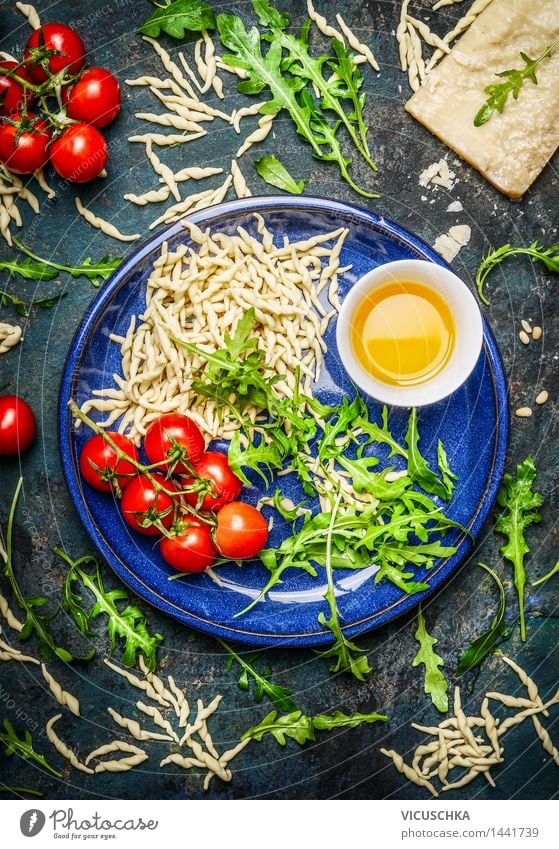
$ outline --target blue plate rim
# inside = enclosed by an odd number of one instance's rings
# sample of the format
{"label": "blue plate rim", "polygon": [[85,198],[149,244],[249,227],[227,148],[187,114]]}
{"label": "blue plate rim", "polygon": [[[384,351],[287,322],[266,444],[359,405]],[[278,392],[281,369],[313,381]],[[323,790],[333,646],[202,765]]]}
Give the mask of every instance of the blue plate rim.
{"label": "blue plate rim", "polygon": [[[58,404],[58,446],[65,481],[79,518],[100,554],[129,588],[157,609],[175,619],[200,631],[250,645],[296,647],[324,645],[332,641],[328,631],[286,635],[271,635],[220,624],[188,612],[163,597],[137,577],[131,569],[112,549],[95,524],[82,491],[74,458],[71,446],[72,421],[67,403],[73,395],[75,374],[86,344],[99,315],[137,265],[165,242],[184,230],[180,220],[149,239],[132,252],[106,282],[88,306],[70,344],[61,376]],[[504,368],[495,339],[482,311],[484,338],[483,350],[491,373],[496,405],[496,430],[492,460],[482,498],[467,527],[474,540],[462,535],[456,554],[443,560],[429,576],[430,587],[425,592],[399,598],[388,607],[354,622],[343,632],[350,637],[378,628],[402,615],[441,588],[442,584],[466,561],[475,540],[489,516],[495,502],[503,475],[509,436],[509,416],[508,389]],[[406,246],[411,246],[428,259],[452,270],[450,265],[420,238],[391,220],[370,210],[340,201],[314,196],[292,197],[268,195],[230,201],[201,210],[188,216],[188,220],[198,225],[238,212],[257,212],[272,208],[317,209],[352,217],[383,231]]]}

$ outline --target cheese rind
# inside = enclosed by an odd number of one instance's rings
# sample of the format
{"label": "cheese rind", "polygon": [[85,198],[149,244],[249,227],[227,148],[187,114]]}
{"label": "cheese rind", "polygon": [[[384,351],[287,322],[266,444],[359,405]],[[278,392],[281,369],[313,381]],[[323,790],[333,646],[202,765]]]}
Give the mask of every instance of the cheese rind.
{"label": "cheese rind", "polygon": [[479,127],[474,126],[474,118],[488,96],[484,90],[487,85],[499,81],[495,74],[511,68],[523,68],[520,51],[535,59],[559,38],[559,0],[493,0],[452,50],[428,76],[422,86],[406,104],[407,111],[477,169],[498,189],[512,198],[520,198],[537,177],[559,145],[559,45],[550,57],[542,62],[537,71],[538,85],[526,80],[516,101],[510,95],[503,113],[495,112],[487,123]]}

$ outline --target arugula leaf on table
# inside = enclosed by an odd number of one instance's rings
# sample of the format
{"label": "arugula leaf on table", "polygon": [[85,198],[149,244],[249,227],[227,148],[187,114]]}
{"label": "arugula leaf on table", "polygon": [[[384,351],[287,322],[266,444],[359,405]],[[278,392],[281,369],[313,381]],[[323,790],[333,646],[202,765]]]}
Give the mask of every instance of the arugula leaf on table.
{"label": "arugula leaf on table", "polygon": [[[328,64],[333,73],[339,78],[336,82],[326,82],[327,89],[334,95],[337,102],[343,99],[350,99],[354,108],[348,118],[356,122],[361,144],[355,143],[363,157],[374,171],[379,170],[371,157],[367,139],[368,130],[364,118],[363,111],[366,100],[365,92],[360,92],[364,80],[358,66],[354,62],[352,57],[341,41],[335,38],[331,40],[336,54],[336,60],[329,58]],[[327,105],[323,99],[322,106]],[[353,139],[353,134],[349,132]]]}
{"label": "arugula leaf on table", "polygon": [[506,81],[502,83],[494,83],[485,87],[484,91],[489,97],[477,113],[474,119],[474,126],[478,127],[486,123],[496,111],[503,113],[510,94],[516,101],[526,80],[530,80],[533,84],[538,85],[536,70],[543,61],[550,57],[559,44],[559,40],[549,45],[539,57],[532,59],[524,52],[519,53],[525,64],[525,68],[506,70],[495,74]]}
{"label": "arugula leaf on table", "polygon": [[315,739],[314,730],[311,717],[304,715],[300,709],[285,715],[278,715],[277,711],[273,710],[257,725],[247,730],[242,736],[242,740],[251,738],[260,742],[265,734],[271,734],[281,746],[286,745],[286,738],[290,738],[302,745]]}
{"label": "arugula leaf on table", "polygon": [[42,754],[37,753],[34,749],[32,737],[28,730],[25,731],[22,739],[18,737],[10,721],[4,717],[3,724],[5,732],[0,731],[0,740],[6,746],[5,753],[8,756],[16,753],[25,760],[32,760],[58,778],[62,777],[60,773],[50,765]]}
{"label": "arugula leaf on table", "polygon": [[483,304],[490,305],[484,293],[484,285],[489,274],[495,267],[509,257],[516,255],[528,255],[535,261],[541,261],[550,272],[559,273],[559,244],[552,245],[548,249],[537,241],[533,241],[528,247],[519,247],[506,244],[491,252],[483,258],[477,270],[475,279],[478,295]]}
{"label": "arugula leaf on table", "polygon": [[427,632],[424,617],[420,606],[418,612],[418,623],[415,638],[420,646],[412,663],[414,667],[422,663],[425,667],[424,690],[426,694],[430,695],[433,703],[439,712],[448,712],[448,683],[440,667],[444,665],[443,659],[435,652],[433,647],[439,642]]}
{"label": "arugula leaf on table", "polygon": [[537,580],[532,582],[532,586],[537,586],[542,584],[548,580],[555,575],[559,573],[559,559],[554,567],[545,575]]}
{"label": "arugula leaf on table", "polygon": [[[101,282],[107,280],[122,263],[122,257],[111,258],[107,255],[102,256],[99,260],[94,261],[89,257],[77,266],[58,263],[44,259],[34,253],[13,236],[14,245],[47,272],[49,276],[35,279],[49,279],[56,276],[58,272],[65,272],[76,278],[85,277],[91,281],[94,286],[99,286]],[[20,264],[20,269],[28,260]],[[15,273],[22,273],[17,269]]]}
{"label": "arugula leaf on table", "polygon": [[35,261],[29,258],[21,260],[14,258],[0,261],[0,270],[8,271],[10,276],[17,275],[25,279],[40,280],[50,280],[55,278],[59,272],[55,269],[50,267],[43,261]]}
{"label": "arugula leaf on table", "polygon": [[281,13],[266,0],[252,0],[253,9],[258,18],[259,23],[263,26],[278,30],[284,30],[289,24],[289,17],[288,13]]}
{"label": "arugula leaf on table", "polygon": [[36,635],[40,655],[47,662],[51,662],[55,656],[66,662],[70,662],[75,659],[88,660],[92,658],[93,652],[84,657],[74,656],[66,649],[57,645],[55,639],[50,632],[47,624],[57,613],[42,614],[37,611],[49,602],[46,597],[25,597],[22,592],[15,577],[13,566],[13,528],[16,510],[24,478],[20,477],[14,493],[9,513],[6,534],[4,573],[11,587],[16,602],[25,615],[25,620],[22,629],[19,633],[19,640],[26,640],[32,635]]}
{"label": "arugula leaf on table", "polygon": [[505,621],[505,593],[503,585],[496,573],[483,563],[477,564],[491,575],[499,589],[499,605],[498,610],[489,627],[485,632],[474,640],[462,654],[459,659],[455,676],[459,677],[479,666],[494,647],[501,636],[507,636]]}
{"label": "arugula leaf on table", "polygon": [[44,792],[31,788],[24,787],[18,786],[0,786],[0,792],[9,792],[15,795],[23,794],[30,795],[34,796],[39,798],[44,796]]}
{"label": "arugula leaf on table", "polygon": [[300,195],[304,190],[306,179],[296,182],[281,162],[275,155],[265,155],[254,161],[255,169],[260,177],[268,184],[295,195]]}
{"label": "arugula leaf on table", "polygon": [[254,664],[260,654],[254,653],[247,657],[239,654],[228,644],[220,638],[216,638],[220,645],[228,652],[227,669],[230,670],[235,662],[241,667],[241,674],[237,682],[241,690],[250,691],[250,678],[255,682],[253,696],[256,703],[261,703],[265,694],[278,710],[287,712],[296,711],[296,706],[290,697],[292,693],[288,688],[275,684],[269,680],[272,670],[268,665],[262,672],[258,671]]}
{"label": "arugula leaf on table", "polygon": [[291,738],[301,745],[315,739],[315,731],[331,731],[337,728],[344,727],[353,728],[365,723],[370,724],[389,721],[387,716],[375,713],[366,714],[355,712],[347,715],[340,711],[336,711],[331,714],[321,714],[313,717],[304,714],[299,709],[289,714],[278,716],[277,711],[272,711],[257,725],[245,732],[242,739],[252,738],[260,742],[265,734],[271,734],[281,746],[286,745],[286,738]]}
{"label": "arugula leaf on table", "polygon": [[[452,491],[445,482],[441,481],[431,469],[419,449],[419,434],[416,408],[412,408],[409,419],[405,440],[408,451],[408,473],[412,480],[427,492],[439,497],[447,502],[452,496]],[[439,463],[442,458],[439,448]],[[446,453],[443,459],[446,463]],[[448,470],[446,476],[448,480]]]}
{"label": "arugula leaf on table", "polygon": [[14,309],[16,313],[27,318],[30,314],[31,308],[35,307],[44,308],[50,308],[61,299],[68,294],[66,291],[36,299],[28,301],[6,291],[0,289],[0,305],[6,308],[11,305]]}
{"label": "arugula leaf on table", "polygon": [[514,566],[514,582],[518,597],[520,621],[520,632],[522,641],[526,640],[526,632],[524,602],[526,577],[524,559],[530,550],[523,533],[530,525],[541,521],[541,515],[537,510],[544,503],[541,494],[532,490],[537,473],[533,458],[529,456],[517,466],[515,476],[506,473],[498,497],[498,504],[505,509],[495,524],[495,530],[507,537],[507,542],[500,549],[500,554]]}
{"label": "arugula leaf on table", "polygon": [[153,38],[158,38],[163,32],[177,39],[183,39],[188,31],[198,31],[214,29],[216,24],[212,8],[202,0],[166,0],[166,5],[161,6],[156,3],[156,8],[148,19],[138,31]]}
{"label": "arugula leaf on table", "polygon": [[221,42],[230,52],[221,57],[227,64],[244,69],[247,73],[247,78],[238,84],[237,89],[240,93],[255,94],[268,90],[272,96],[261,108],[261,113],[275,115],[283,109],[287,111],[295,125],[297,133],[310,145],[314,156],[319,160],[336,162],[344,179],[359,193],[368,197],[376,197],[355,184],[348,171],[349,160],[344,157],[339,140],[336,136],[337,124],[333,129],[328,123],[309,92],[305,90],[307,79],[286,74],[283,69],[284,65],[283,47],[280,38],[273,37],[266,53],[261,52],[263,37],[255,26],[247,32],[242,21],[237,16],[221,14],[216,17]]}
{"label": "arugula leaf on table", "polygon": [[[115,650],[117,638],[121,638],[124,642],[121,662],[125,665],[131,667],[136,665],[138,654],[142,655],[149,669],[154,670],[157,665],[157,649],[164,638],[159,634],[150,635],[144,614],[136,605],[130,603],[130,598],[127,590],[123,588],[106,590],[103,581],[100,564],[94,556],[84,556],[74,561],[59,548],[54,550],[70,567],[64,583],[64,609],[69,613],[84,636],[93,636],[89,623],[104,613],[108,617],[107,628],[112,652]],[[89,610],[82,604],[83,598],[74,589],[75,583],[80,583],[83,587],[91,592],[95,599],[93,607]],[[117,602],[124,602],[124,607],[120,608]],[[89,570],[89,565],[93,565],[93,574]]]}

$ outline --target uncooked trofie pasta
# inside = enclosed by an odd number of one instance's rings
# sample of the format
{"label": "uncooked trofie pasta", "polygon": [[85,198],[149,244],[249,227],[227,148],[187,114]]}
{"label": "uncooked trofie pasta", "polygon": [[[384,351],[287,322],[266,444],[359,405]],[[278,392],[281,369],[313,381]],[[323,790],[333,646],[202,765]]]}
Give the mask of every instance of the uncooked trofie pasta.
{"label": "uncooked trofie pasta", "polygon": [[33,5],[20,2],[16,2],[16,7],[26,18],[30,26],[34,29],[40,28],[41,24],[40,18],[37,11]]}
{"label": "uncooked trofie pasta", "polygon": [[[10,608],[8,600],[0,593],[0,612],[10,628],[19,632],[23,629],[23,623],[18,619]],[[5,563],[4,556],[5,553],[0,540],[0,555]]]}
{"label": "uncooked trofie pasta", "polygon": [[142,143],[146,144],[150,143],[159,146],[171,146],[191,142],[207,134],[201,127],[197,132],[186,135],[182,134],[171,134],[167,135],[158,133],[151,133],[139,134],[128,137],[128,141],[132,143]]}
{"label": "uncooked trofie pasta", "polygon": [[237,162],[234,158],[231,164],[231,173],[233,180],[233,186],[238,198],[243,198],[252,196],[252,193],[248,187],[246,180]]}
{"label": "uncooked trofie pasta", "polygon": [[149,731],[141,727],[138,721],[123,716],[113,709],[109,707],[108,712],[114,721],[121,727],[125,729],[136,739],[140,741],[154,740],[163,741],[173,741],[173,737],[167,734],[161,734]]}
{"label": "uncooked trofie pasta", "polygon": [[59,704],[65,707],[76,716],[80,716],[80,704],[77,698],[70,693],[64,690],[47,669],[44,663],[40,664],[43,677],[51,692]]}
{"label": "uncooked trofie pasta", "polygon": [[267,137],[271,130],[275,114],[265,114],[258,120],[258,128],[250,135],[246,139],[237,152],[237,158],[241,157],[247,150],[255,144],[262,142]]}
{"label": "uncooked trofie pasta", "polygon": [[170,190],[169,186],[165,185],[160,188],[161,189],[147,191],[141,195],[137,195],[132,193],[126,194],[122,197],[126,200],[137,205],[143,206],[152,203],[159,203],[169,198]]}
{"label": "uncooked trofie pasta", "polygon": [[90,752],[85,760],[85,765],[88,765],[92,759],[96,758],[97,759],[107,754],[111,754],[117,751],[120,751],[129,754],[141,755],[145,754],[143,750],[138,747],[128,743],[125,741],[115,740],[99,747]]}
{"label": "uncooked trofie pasta", "polygon": [[64,758],[68,760],[73,767],[78,770],[88,774],[94,774],[94,770],[81,763],[74,751],[69,748],[58,736],[54,730],[54,725],[62,718],[62,714],[60,713],[51,718],[47,723],[45,729],[47,737],[56,749]]}
{"label": "uncooked trofie pasta", "polygon": [[4,322],[0,322],[0,355],[7,353],[10,349],[18,344],[22,338],[22,328],[18,325],[13,325]]}
{"label": "uncooked trofie pasta", "polygon": [[334,28],[329,25],[325,17],[319,13],[318,13],[313,4],[312,0],[307,0],[307,12],[310,18],[315,24],[321,33],[330,38],[336,38],[345,44],[343,35]]}
{"label": "uncooked trofie pasta", "polygon": [[258,114],[266,102],[266,100],[252,104],[251,106],[243,107],[233,112],[232,117],[232,125],[237,133],[241,133],[240,123],[242,118]]}
{"label": "uncooked trofie pasta", "polygon": [[[343,228],[291,244],[286,240],[277,248],[261,216],[257,216],[258,239],[239,226],[235,235],[201,230],[188,221],[183,222],[190,233],[191,245],[180,245],[172,252],[165,243],[147,283],[145,308],[139,317],[133,317],[125,334],[111,337],[120,347],[122,359],[121,374],[114,374],[114,385],[95,390],[82,408],[86,413],[92,410],[109,414],[99,425],[107,426],[119,419],[118,429],[139,442],[149,423],[163,413],[173,411],[188,413],[209,436],[229,438],[239,426],[237,418],[225,414],[221,418],[211,400],[196,397],[191,384],[206,364],[202,357],[189,355],[177,339],[196,344],[208,354],[224,346],[224,333],[233,334],[239,319],[250,309],[254,310],[256,322],[254,332],[265,355],[265,362],[271,374],[283,376],[275,386],[280,395],[290,398],[295,388],[295,364],[301,367],[303,388],[306,394],[312,394],[312,382],[320,376],[324,352],[323,334],[327,326],[320,322],[326,312],[318,297],[319,290],[337,286],[340,252],[348,231]],[[254,408],[248,411],[254,420],[259,411]]]}
{"label": "uncooked trofie pasta", "polygon": [[378,64],[372,52],[369,47],[358,39],[339,13],[335,15],[337,22],[348,41],[349,45],[366,59],[374,70],[379,71],[380,69]]}
{"label": "uncooked trofie pasta", "polygon": [[140,234],[127,235],[120,232],[112,223],[108,222],[94,214],[93,212],[84,206],[80,198],[76,196],[75,201],[78,212],[82,215],[89,224],[98,229],[106,235],[125,242],[133,241],[139,238]]}

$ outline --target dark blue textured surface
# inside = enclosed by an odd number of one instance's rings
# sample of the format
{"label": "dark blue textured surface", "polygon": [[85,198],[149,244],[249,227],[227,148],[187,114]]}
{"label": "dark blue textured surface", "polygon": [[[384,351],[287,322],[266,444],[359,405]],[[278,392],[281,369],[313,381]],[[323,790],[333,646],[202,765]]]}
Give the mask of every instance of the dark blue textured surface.
{"label": "dark blue textured surface", "polygon": [[[97,389],[112,384],[111,373],[120,371],[120,348],[109,340],[109,333],[126,333],[132,313],[142,313],[146,280],[164,239],[172,246],[189,238],[181,225],[175,225],[132,254],[91,305],[73,341],[62,378],[59,409],[60,445],[64,472],[74,503],[93,541],[117,573],[132,589],[159,609],[200,630],[248,643],[264,645],[315,645],[331,642],[331,635],[317,624],[318,613],[324,609],[325,576],[321,569],[316,580],[297,569],[287,573],[280,588],[242,617],[234,618],[266,583],[267,573],[259,562],[219,567],[219,576],[231,588],[219,587],[205,574],[169,582],[172,571],[162,560],[153,539],[130,533],[112,499],[83,484],[76,469],[79,453],[90,432],[83,426],[74,432],[66,404],[71,397],[80,405]],[[464,386],[451,397],[420,412],[421,449],[435,466],[437,439],[442,439],[459,482],[447,513],[475,536],[488,516],[502,476],[508,429],[508,411],[506,385],[501,361],[491,333],[485,325],[484,349],[476,368]],[[291,199],[270,197],[232,202],[197,214],[192,220],[232,234],[239,224],[254,232],[253,212],[262,212],[277,241],[285,234],[293,241],[348,225],[350,231],[341,256],[341,265],[352,264],[352,270],[343,276],[340,288],[341,297],[358,278],[377,264],[398,259],[421,258],[443,263],[427,245],[398,226],[367,211],[332,201],[308,198]],[[351,636],[382,625],[414,606],[425,594],[408,597],[387,581],[375,585],[371,575],[337,571],[339,605],[347,633]],[[331,322],[326,338],[325,371],[314,393],[323,403],[336,403],[355,392],[338,359],[335,341],[335,322]],[[428,578],[432,592],[454,571],[472,546],[468,535],[452,531],[444,540],[459,547],[454,557],[437,562],[430,572],[417,570],[421,579]],[[305,498],[299,483],[291,477],[281,479],[282,491],[296,502]],[[394,410],[389,418],[392,431],[401,438],[405,430],[408,411]],[[275,548],[291,531],[289,525],[276,523],[269,542]],[[368,407],[378,421],[381,407],[372,400]],[[255,502],[265,490],[254,488],[249,497]],[[387,453],[375,448],[375,454],[386,462]],[[274,480],[269,495],[279,483]]]}

